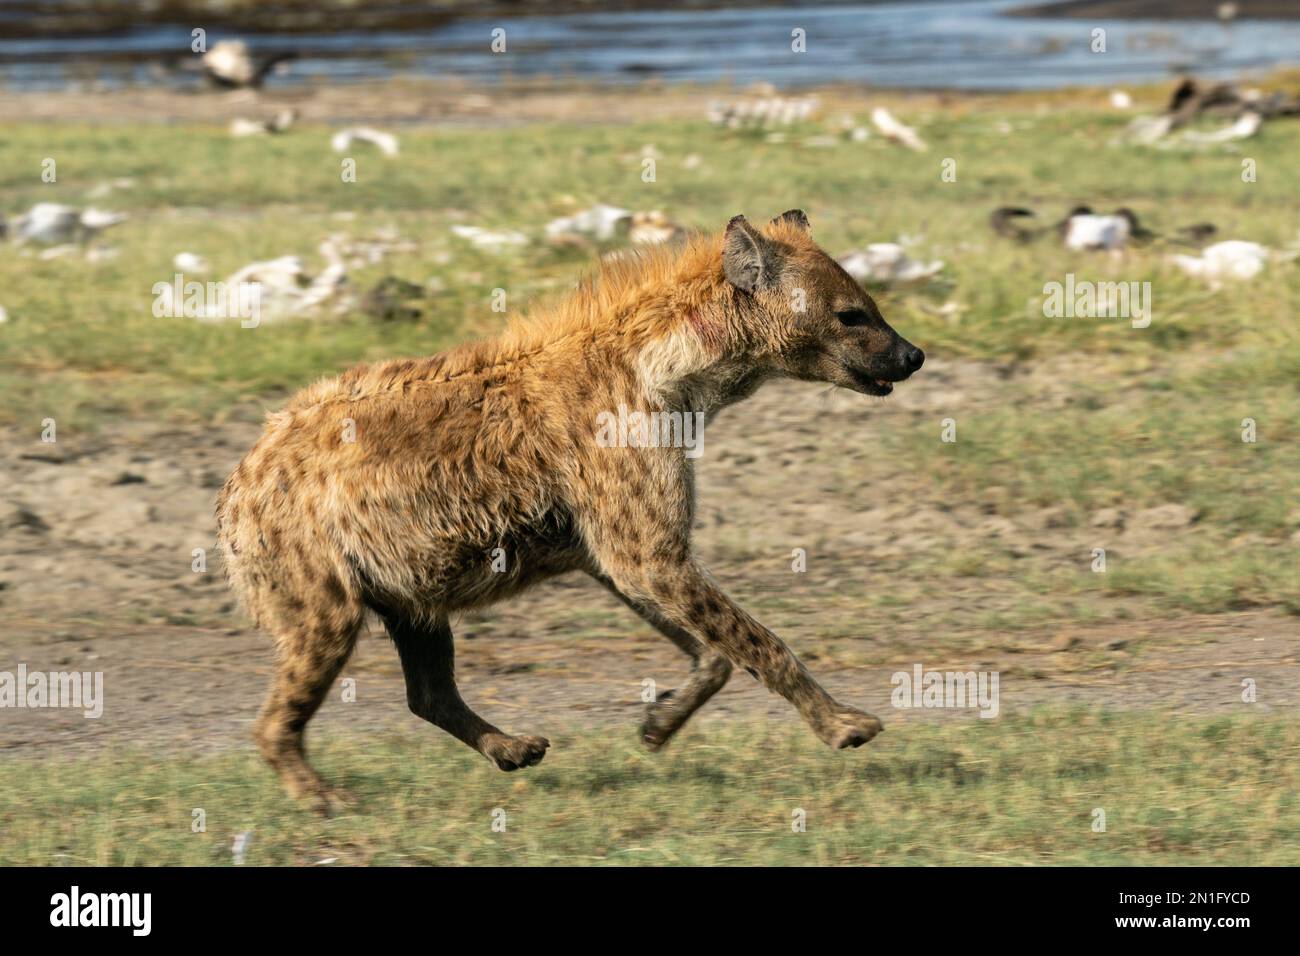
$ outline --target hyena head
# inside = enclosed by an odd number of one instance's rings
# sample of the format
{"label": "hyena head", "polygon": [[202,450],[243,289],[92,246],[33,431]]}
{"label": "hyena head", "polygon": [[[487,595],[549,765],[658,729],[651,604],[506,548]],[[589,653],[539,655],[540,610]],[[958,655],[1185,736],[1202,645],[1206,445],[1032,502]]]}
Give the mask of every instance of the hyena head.
{"label": "hyena head", "polygon": [[801,210],[790,210],[773,220],[762,232],[737,215],[727,225],[723,246],[723,270],[727,280],[750,299],[745,322],[755,358],[775,374],[838,385],[865,394],[883,396],[921,367],[925,355],[886,323],[873,300],[843,268],[812,241],[808,219]]}

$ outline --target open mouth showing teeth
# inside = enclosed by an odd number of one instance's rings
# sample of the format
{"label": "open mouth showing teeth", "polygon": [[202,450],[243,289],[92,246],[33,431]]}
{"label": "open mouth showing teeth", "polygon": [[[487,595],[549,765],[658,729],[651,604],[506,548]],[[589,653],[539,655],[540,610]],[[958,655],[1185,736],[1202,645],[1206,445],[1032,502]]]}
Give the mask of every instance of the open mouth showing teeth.
{"label": "open mouth showing teeth", "polygon": [[850,370],[853,377],[864,392],[873,395],[882,396],[890,394],[893,390],[895,383],[855,370]]}

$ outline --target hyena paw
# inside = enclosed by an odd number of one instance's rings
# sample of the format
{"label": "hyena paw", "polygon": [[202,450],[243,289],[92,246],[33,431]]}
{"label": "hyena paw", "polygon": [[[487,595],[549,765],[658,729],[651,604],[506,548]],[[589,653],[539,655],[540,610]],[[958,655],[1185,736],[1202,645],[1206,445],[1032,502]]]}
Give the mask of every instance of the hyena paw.
{"label": "hyena paw", "polygon": [[884,729],[878,717],[851,707],[842,707],[831,715],[818,734],[821,739],[834,749],[856,748],[868,742]]}
{"label": "hyena paw", "polygon": [[669,690],[659,694],[655,700],[647,705],[644,719],[639,732],[641,742],[648,749],[653,752],[662,748],[677,728],[673,722],[665,704],[673,698],[673,691]]}
{"label": "hyena paw", "polygon": [[499,769],[509,772],[538,763],[542,760],[550,744],[546,738],[533,735],[522,735],[511,737],[502,737],[492,742],[485,750],[487,756],[494,761]]}
{"label": "hyena paw", "polygon": [[314,812],[323,817],[328,818],[334,817],[350,809],[356,805],[356,799],[350,792],[342,788],[322,785],[309,792],[306,798],[309,805]]}

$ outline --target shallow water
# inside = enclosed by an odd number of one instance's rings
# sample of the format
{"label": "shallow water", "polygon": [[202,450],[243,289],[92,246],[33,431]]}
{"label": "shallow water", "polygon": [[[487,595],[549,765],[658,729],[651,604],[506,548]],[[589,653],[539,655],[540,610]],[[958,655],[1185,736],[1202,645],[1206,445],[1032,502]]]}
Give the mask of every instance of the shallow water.
{"label": "shallow water", "polygon": [[[1199,76],[1231,76],[1300,61],[1300,21],[1241,21],[1227,26],[1208,21],[1109,21],[1005,17],[1002,11],[1021,5],[1021,0],[946,0],[933,2],[682,11],[621,12],[461,20],[437,29],[383,33],[283,34],[242,35],[259,51],[294,49],[302,54],[286,74],[273,77],[268,85],[290,85],[307,81],[344,81],[406,73],[449,75],[489,85],[504,78],[552,77],[604,83],[636,83],[653,76],[667,82],[770,82],[783,88],[846,82],[876,86],[967,89],[1030,89],[1162,80],[1177,68],[1193,68]],[[54,40],[0,40],[0,82],[19,88],[57,88],[71,81],[109,85],[141,82],[183,85],[198,82],[196,73],[172,68],[191,60],[189,25],[172,27],[143,27],[110,37],[67,37]],[[1099,25],[1107,29],[1107,53],[1091,52],[1091,31]],[[791,52],[791,30],[806,30],[807,53]],[[505,29],[507,52],[490,52],[491,31]],[[232,35],[213,30],[207,43]]]}

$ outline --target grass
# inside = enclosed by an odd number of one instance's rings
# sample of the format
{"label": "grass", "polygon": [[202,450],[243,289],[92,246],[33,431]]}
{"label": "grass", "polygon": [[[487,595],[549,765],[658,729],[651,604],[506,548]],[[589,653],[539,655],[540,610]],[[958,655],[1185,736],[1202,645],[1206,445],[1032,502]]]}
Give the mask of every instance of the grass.
{"label": "grass", "polygon": [[[1124,123],[1116,114],[1066,108],[1043,114],[1011,108],[915,116],[935,148],[916,158],[881,140],[820,149],[799,145],[812,126],[779,144],[690,122],[509,128],[404,130],[400,160],[360,153],[356,183],[344,183],[325,128],[304,127],[285,137],[236,140],[220,128],[18,124],[0,141],[0,184],[14,212],[40,200],[80,203],[99,182],[129,177],[136,185],[95,202],[134,216],[110,236],[121,257],[98,265],[7,256],[0,264],[0,287],[14,321],[0,340],[0,415],[11,421],[31,404],[32,377],[37,379],[37,405],[62,419],[134,413],[208,415],[234,401],[274,395],[367,357],[423,352],[499,328],[503,317],[489,308],[492,289],[506,289],[511,310],[569,281],[588,265],[588,254],[538,244],[502,257],[476,252],[447,235],[453,221],[522,229],[535,235],[552,215],[596,201],[667,210],[691,228],[717,229],[739,209],[757,217],[797,203],[809,210],[818,237],[832,252],[907,234],[925,236],[919,247],[946,259],[945,283],[925,293],[886,297],[886,314],[933,355],[1022,361],[1069,351],[1165,358],[1191,350],[1250,348],[1262,355],[1295,338],[1300,289],[1295,270],[1279,269],[1246,286],[1216,293],[1170,269],[1157,253],[1136,253],[1118,267],[1101,257],[1080,257],[1044,243],[1024,248],[993,239],[984,221],[994,204],[1030,201],[1051,216],[1083,198],[1102,208],[1128,203],[1160,230],[1211,218],[1224,232],[1279,246],[1293,239],[1300,180],[1285,173],[1300,143],[1300,124],[1274,123],[1243,147],[1261,170],[1256,183],[1241,182],[1239,150],[1175,153],[1105,145]],[[445,288],[424,324],[379,327],[363,318],[248,330],[153,317],[152,283],[172,277],[171,255],[186,248],[207,256],[219,277],[255,259],[297,253],[314,262],[316,243],[331,231],[365,232],[388,225],[420,241],[421,250],[352,277],[361,288],[391,270],[414,282],[440,278]],[[1132,331],[1124,321],[1043,319],[1030,304],[1071,271],[1081,278],[1153,282],[1152,328]],[[943,298],[957,298],[967,309],[957,321],[925,311]],[[656,182],[642,182],[641,152],[649,145],[657,157]],[[46,156],[58,162],[58,183],[42,183],[38,174]],[[957,182],[942,182],[939,163],[944,156],[957,159]],[[1282,373],[1296,370],[1294,348]]]}
{"label": "grass", "polygon": [[[1118,544],[1115,532],[1090,527],[1090,519],[1102,509],[1118,509],[1128,516],[1175,502],[1192,510],[1193,525],[1165,537],[1157,553],[1122,553],[1105,575],[1075,574],[1075,569],[1059,567],[1043,575],[1038,588],[1056,593],[1150,594],[1167,610],[1213,611],[1276,604],[1300,613],[1300,571],[1292,557],[1300,516],[1292,499],[1300,460],[1300,392],[1293,386],[1300,368],[1300,345],[1295,342],[1264,354],[1251,350],[1211,358],[1203,369],[1166,376],[1126,376],[1120,369],[1099,380],[1072,383],[1070,406],[1034,411],[1033,395],[1011,385],[1002,405],[972,414],[954,408],[959,427],[956,443],[936,441],[938,427],[887,431],[884,441],[901,459],[915,463],[924,499],[941,502],[984,501],[989,512],[1015,519],[1039,509],[1054,511],[1059,533],[1079,541],[1080,569],[1092,547]],[[949,560],[975,563],[978,569],[997,570],[997,554],[962,552]],[[1269,436],[1244,443],[1241,430],[1245,418],[1268,423]],[[1023,542],[1012,539],[1004,548],[1023,549]]]}
{"label": "grass", "polygon": [[[519,774],[501,774],[472,752],[438,734],[326,741],[316,751],[322,772],[351,788],[357,807],[326,822],[292,805],[250,753],[173,757],[126,751],[83,759],[9,759],[0,774],[0,865],[231,865],[234,836],[251,833],[244,861],[250,865],[341,863],[384,865],[575,864],[911,865],[1296,865],[1300,860],[1300,772],[1293,758],[1300,736],[1293,720],[1252,715],[1186,720],[1162,714],[1051,710],[1014,718],[898,722],[863,751],[827,752],[796,724],[693,729],[661,755],[647,755],[621,736],[578,731],[556,737],[545,763]],[[205,831],[193,833],[194,809],[205,811]],[[793,830],[796,810],[804,811],[806,832]],[[1097,809],[1105,813],[1105,832],[1094,831]],[[493,831],[502,810],[506,829]]]}

